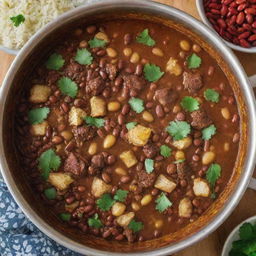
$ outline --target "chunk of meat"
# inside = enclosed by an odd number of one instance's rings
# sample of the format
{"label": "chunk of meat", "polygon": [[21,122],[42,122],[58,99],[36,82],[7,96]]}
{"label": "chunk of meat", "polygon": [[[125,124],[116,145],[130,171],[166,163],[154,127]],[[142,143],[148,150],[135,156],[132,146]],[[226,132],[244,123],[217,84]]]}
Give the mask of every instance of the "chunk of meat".
{"label": "chunk of meat", "polygon": [[185,218],[190,218],[192,214],[193,207],[190,199],[188,198],[184,198],[180,201],[179,205],[178,210],[179,208],[179,216]]}
{"label": "chunk of meat", "polygon": [[109,185],[107,184],[102,180],[96,177],[94,177],[92,184],[91,191],[92,195],[97,198],[101,197],[103,194],[108,193],[112,190],[112,185]]}
{"label": "chunk of meat", "polygon": [[146,173],[145,170],[139,170],[141,171],[137,171],[137,177],[138,185],[139,189],[143,188],[147,188],[153,186],[156,177],[154,173],[149,173],[151,174]]}
{"label": "chunk of meat", "polygon": [[186,162],[181,162],[183,163],[177,163],[177,172],[178,176],[180,179],[184,179],[189,170],[189,168]]}
{"label": "chunk of meat", "polygon": [[204,109],[200,109],[191,113],[192,121],[191,123],[192,127],[196,128],[197,129],[202,129],[208,126],[212,123],[212,121],[209,117]]}
{"label": "chunk of meat", "polygon": [[145,145],[143,148],[143,151],[146,157],[149,158],[154,158],[157,154],[159,150],[157,146],[153,144],[147,144],[149,145]]}
{"label": "chunk of meat", "polygon": [[106,72],[108,75],[110,80],[114,80],[116,78],[117,74],[117,69],[116,65],[114,65],[109,63],[107,64],[106,65]]}
{"label": "chunk of meat", "polygon": [[164,88],[162,89],[156,90],[154,97],[161,105],[165,105],[170,104],[175,102],[178,97],[178,96],[177,92],[170,88]]}
{"label": "chunk of meat", "polygon": [[135,240],[135,236],[132,230],[127,228],[125,228],[123,234],[126,238],[127,238],[128,242],[133,242]]}
{"label": "chunk of meat", "polygon": [[183,75],[183,84],[185,88],[186,89],[191,93],[193,94],[199,91],[203,86],[202,80],[202,76],[198,73],[194,73],[184,72]]}
{"label": "chunk of meat", "polygon": [[124,86],[126,86],[131,89],[139,90],[143,89],[143,88],[146,84],[146,83],[145,79],[136,75],[132,75],[132,74],[130,75],[124,75],[123,78],[124,82]]}
{"label": "chunk of meat", "polygon": [[91,163],[93,167],[98,168],[103,168],[105,165],[104,156],[101,154],[96,154],[98,155],[94,155],[91,160]]}
{"label": "chunk of meat", "polygon": [[95,137],[96,133],[96,128],[91,126],[79,126],[77,127],[73,127],[72,131],[73,133],[77,144],[80,146],[84,143],[83,142],[90,140]]}
{"label": "chunk of meat", "polygon": [[170,193],[175,189],[177,185],[170,179],[165,176],[166,175],[160,174],[157,179],[154,185],[154,187],[168,193]]}
{"label": "chunk of meat", "polygon": [[70,152],[66,160],[65,159],[64,167],[64,171],[67,172],[74,174],[74,175],[79,176],[83,174],[85,167],[85,162],[78,158],[74,153]]}
{"label": "chunk of meat", "polygon": [[105,85],[104,80],[100,77],[96,77],[96,78],[89,80],[86,85],[86,93],[94,96],[98,95],[105,89]]}
{"label": "chunk of meat", "polygon": [[194,182],[193,189],[194,193],[196,196],[207,197],[210,195],[210,188],[206,180],[201,178],[196,178],[195,180],[194,178]]}

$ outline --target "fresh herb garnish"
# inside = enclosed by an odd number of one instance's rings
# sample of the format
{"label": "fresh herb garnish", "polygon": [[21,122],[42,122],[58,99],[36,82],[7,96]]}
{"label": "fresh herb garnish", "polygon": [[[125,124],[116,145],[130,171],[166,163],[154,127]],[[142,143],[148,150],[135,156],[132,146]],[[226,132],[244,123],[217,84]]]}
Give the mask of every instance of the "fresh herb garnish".
{"label": "fresh herb garnish", "polygon": [[93,39],[88,42],[91,49],[92,48],[105,47],[105,46],[107,43],[105,40],[99,39],[95,37]]}
{"label": "fresh herb garnish", "polygon": [[126,190],[119,189],[116,191],[116,195],[115,193],[114,198],[116,201],[125,202],[127,196],[129,192]]}
{"label": "fresh herb garnish", "polygon": [[160,211],[158,212],[162,212],[164,211],[172,205],[172,202],[167,198],[166,194],[162,192],[155,201],[156,203],[156,210]]}
{"label": "fresh herb garnish", "polygon": [[208,89],[204,91],[204,96],[207,101],[212,101],[210,102],[218,103],[219,101],[220,94],[215,90],[213,89]]}
{"label": "fresh herb garnish", "polygon": [[60,54],[55,53],[53,54],[49,57],[49,58],[46,63],[46,68],[50,70],[58,70],[64,66],[65,60],[63,58]]}
{"label": "fresh herb garnish", "polygon": [[133,129],[137,124],[137,122],[130,122],[126,124],[126,128],[129,130]]}
{"label": "fresh herb garnish", "polygon": [[172,151],[172,149],[166,145],[162,145],[160,148],[160,153],[162,156],[166,158],[170,156]]}
{"label": "fresh herb garnish", "polygon": [[44,195],[45,195],[47,199],[52,200],[56,198],[57,192],[55,188],[53,187],[49,188],[48,188],[44,190]]}
{"label": "fresh herb garnish", "polygon": [[63,221],[69,221],[71,218],[71,214],[69,213],[60,213],[59,216]]}
{"label": "fresh herb garnish", "polygon": [[240,239],[233,242],[231,251],[229,252],[229,256],[255,256],[256,254],[256,227],[255,223],[254,225],[250,223],[244,222],[246,223],[243,223],[239,230],[239,233]]}
{"label": "fresh herb garnish", "polygon": [[108,211],[112,206],[115,202],[115,200],[113,200],[110,194],[106,193],[107,194],[104,194],[98,199],[96,203],[99,208],[103,211]]}
{"label": "fresh herb garnish", "polygon": [[205,140],[209,140],[213,137],[212,136],[216,134],[216,129],[215,125],[211,124],[213,125],[211,125],[207,127],[202,130],[202,138]]}
{"label": "fresh herb garnish", "polygon": [[218,164],[211,164],[206,173],[206,177],[207,181],[210,183],[212,190],[214,187],[216,182],[221,175],[221,166]]}
{"label": "fresh herb garnish", "polygon": [[99,128],[99,127],[103,127],[105,122],[105,120],[101,118],[97,118],[89,116],[85,116],[87,117],[84,117],[84,119],[87,125],[91,126],[95,126]]}
{"label": "fresh herb garnish", "polygon": [[130,229],[135,233],[143,229],[144,226],[142,222],[138,222],[134,220],[133,220],[129,223],[128,228]]}
{"label": "fresh herb garnish", "polygon": [[189,96],[185,96],[182,100],[181,102],[181,106],[184,107],[182,108],[190,112],[192,112],[199,109],[199,105],[200,105],[197,99],[194,98]]}
{"label": "fresh herb garnish", "polygon": [[58,81],[57,83],[59,88],[63,94],[71,97],[74,98],[76,97],[78,91],[78,87],[76,83],[69,78],[68,77],[64,77],[59,80]]}
{"label": "fresh herb garnish", "polygon": [[10,19],[13,23],[15,27],[17,27],[23,23],[25,22],[25,17],[21,14],[19,14],[19,15],[11,17],[10,18]]}
{"label": "fresh herb garnish", "polygon": [[132,109],[133,110],[137,113],[141,113],[144,109],[144,103],[142,99],[138,98],[136,98],[132,97],[129,101],[129,103]]}
{"label": "fresh herb garnish", "polygon": [[99,218],[98,214],[96,214],[98,213],[94,214],[94,216],[90,218],[88,218],[88,225],[91,227],[95,228],[99,228],[103,227],[103,225],[100,219]]}
{"label": "fresh herb garnish", "polygon": [[165,73],[160,70],[160,67],[156,66],[157,65],[147,63],[144,67],[144,75],[146,79],[150,82],[153,82],[159,80],[164,74]]}
{"label": "fresh herb garnish", "polygon": [[61,163],[61,159],[52,149],[48,149],[48,150],[42,153],[39,158],[39,163],[38,167],[42,170],[42,177],[46,180],[48,179],[49,175],[49,174],[52,170],[56,170],[60,167]]}
{"label": "fresh herb garnish", "polygon": [[187,60],[188,68],[191,69],[200,67],[202,61],[200,57],[194,53],[188,57]]}
{"label": "fresh herb garnish", "polygon": [[153,40],[149,34],[149,30],[147,29],[143,30],[136,38],[136,41],[139,43],[149,46],[154,46],[155,44],[155,40]]}
{"label": "fresh herb garnish", "polygon": [[78,49],[76,54],[75,59],[79,64],[83,65],[87,65],[92,64],[93,58],[90,52],[86,49]]}
{"label": "fresh herb garnish", "polygon": [[50,111],[51,110],[47,107],[44,107],[40,108],[36,108],[29,111],[28,115],[28,119],[29,123],[33,125],[35,124],[39,124],[41,123],[47,118]]}
{"label": "fresh herb garnish", "polygon": [[184,121],[172,121],[166,129],[168,133],[172,136],[174,140],[180,140],[186,137],[191,131],[191,125]]}
{"label": "fresh herb garnish", "polygon": [[154,169],[154,160],[147,158],[146,160],[145,158],[144,165],[145,163],[145,168],[147,173],[152,173]]}

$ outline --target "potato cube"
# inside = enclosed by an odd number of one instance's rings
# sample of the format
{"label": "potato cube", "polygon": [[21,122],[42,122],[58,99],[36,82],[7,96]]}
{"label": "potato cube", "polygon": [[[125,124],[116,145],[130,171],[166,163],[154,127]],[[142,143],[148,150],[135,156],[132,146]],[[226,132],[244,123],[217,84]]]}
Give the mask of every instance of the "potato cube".
{"label": "potato cube", "polygon": [[135,165],[137,162],[136,156],[134,155],[133,151],[129,150],[130,151],[125,151],[120,154],[120,157],[121,159],[127,167],[128,168],[129,168]]}
{"label": "potato cube", "polygon": [[119,225],[123,227],[127,227],[131,221],[135,216],[134,212],[131,212],[124,214],[118,217],[116,220]]}
{"label": "potato cube", "polygon": [[39,124],[35,124],[31,126],[30,133],[35,136],[43,136],[47,133],[46,132],[48,126],[48,122],[47,121],[43,121],[43,122]]}
{"label": "potato cube", "polygon": [[84,122],[83,118],[86,116],[86,112],[80,108],[72,107],[69,113],[69,123],[70,125],[74,125],[76,126],[80,125]]}
{"label": "potato cube", "polygon": [[117,216],[117,217],[121,215],[125,212],[126,206],[125,204],[118,202],[116,202],[112,207],[111,211],[113,216]]}
{"label": "potato cube", "polygon": [[192,204],[190,199],[186,197],[184,198],[180,201],[178,209],[179,209],[179,216],[185,218],[190,218],[192,214]]}
{"label": "potato cube", "polygon": [[178,61],[178,60],[171,57],[170,57],[169,61],[167,63],[166,67],[166,71],[169,72],[169,73],[174,75],[177,76],[181,75],[182,71],[182,67],[177,63]]}
{"label": "potato cube", "polygon": [[210,189],[208,184],[207,181],[201,178],[196,178],[195,180],[194,178],[194,183],[193,188],[194,194],[197,196],[208,197],[210,193]]}
{"label": "potato cube", "polygon": [[128,131],[128,137],[129,143],[130,143],[136,146],[145,146],[143,145],[147,144],[149,138],[151,134],[151,129],[143,126],[142,125],[138,125]]}
{"label": "potato cube", "polygon": [[91,111],[91,116],[94,117],[98,117],[105,116],[106,114],[106,104],[105,100],[102,99],[102,98],[95,96],[94,96],[90,99]]}
{"label": "potato cube", "polygon": [[157,179],[154,185],[154,187],[168,193],[170,193],[175,189],[177,185],[174,182],[167,178],[162,174],[160,174]]}
{"label": "potato cube", "polygon": [[35,85],[31,88],[30,93],[30,99],[29,97],[30,102],[35,103],[43,103],[47,101],[49,96],[50,96],[51,92],[51,90],[49,86],[43,85]]}
{"label": "potato cube", "polygon": [[49,176],[48,181],[59,190],[63,190],[67,189],[70,184],[74,181],[71,177],[71,176],[65,173],[59,173],[51,172]]}
{"label": "potato cube", "polygon": [[180,140],[177,140],[172,143],[174,147],[175,147],[180,150],[182,150],[188,148],[192,143],[192,139],[189,137],[187,137]]}
{"label": "potato cube", "polygon": [[100,196],[106,193],[111,192],[112,186],[107,184],[102,180],[96,177],[93,180],[91,189],[91,193],[96,197],[102,197]]}
{"label": "potato cube", "polygon": [[71,204],[65,204],[65,210],[69,212],[73,212],[73,210],[79,206],[79,203],[80,202],[76,201]]}

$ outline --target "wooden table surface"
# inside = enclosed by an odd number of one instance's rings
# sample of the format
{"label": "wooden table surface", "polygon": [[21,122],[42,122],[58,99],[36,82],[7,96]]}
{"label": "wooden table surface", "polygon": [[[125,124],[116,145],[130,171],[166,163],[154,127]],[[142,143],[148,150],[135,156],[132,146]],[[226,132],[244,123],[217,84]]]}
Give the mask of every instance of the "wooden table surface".
{"label": "wooden table surface", "polygon": [[[252,190],[248,188],[242,199],[237,207],[228,219],[213,233],[203,240],[192,246],[182,251],[175,254],[175,256],[196,256],[200,255],[205,256],[219,256],[226,238],[233,228],[245,219],[251,216],[256,215],[256,191]],[[199,19],[198,13],[196,9],[195,0],[159,0],[159,2],[167,4],[173,6],[186,12]],[[248,75],[256,74],[256,54],[250,54],[235,52],[245,69]],[[14,58],[14,57],[4,53],[0,51],[0,85],[8,69]]]}

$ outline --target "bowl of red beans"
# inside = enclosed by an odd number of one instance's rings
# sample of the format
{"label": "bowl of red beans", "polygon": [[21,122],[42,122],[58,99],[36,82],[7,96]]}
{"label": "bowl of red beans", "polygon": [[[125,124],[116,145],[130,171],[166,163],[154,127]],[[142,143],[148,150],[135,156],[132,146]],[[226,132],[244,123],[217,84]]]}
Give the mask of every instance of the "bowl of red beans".
{"label": "bowl of red beans", "polygon": [[197,8],[200,16],[203,22],[213,29],[224,39],[228,46],[235,50],[245,52],[252,53],[256,53],[256,0],[197,0]]}

